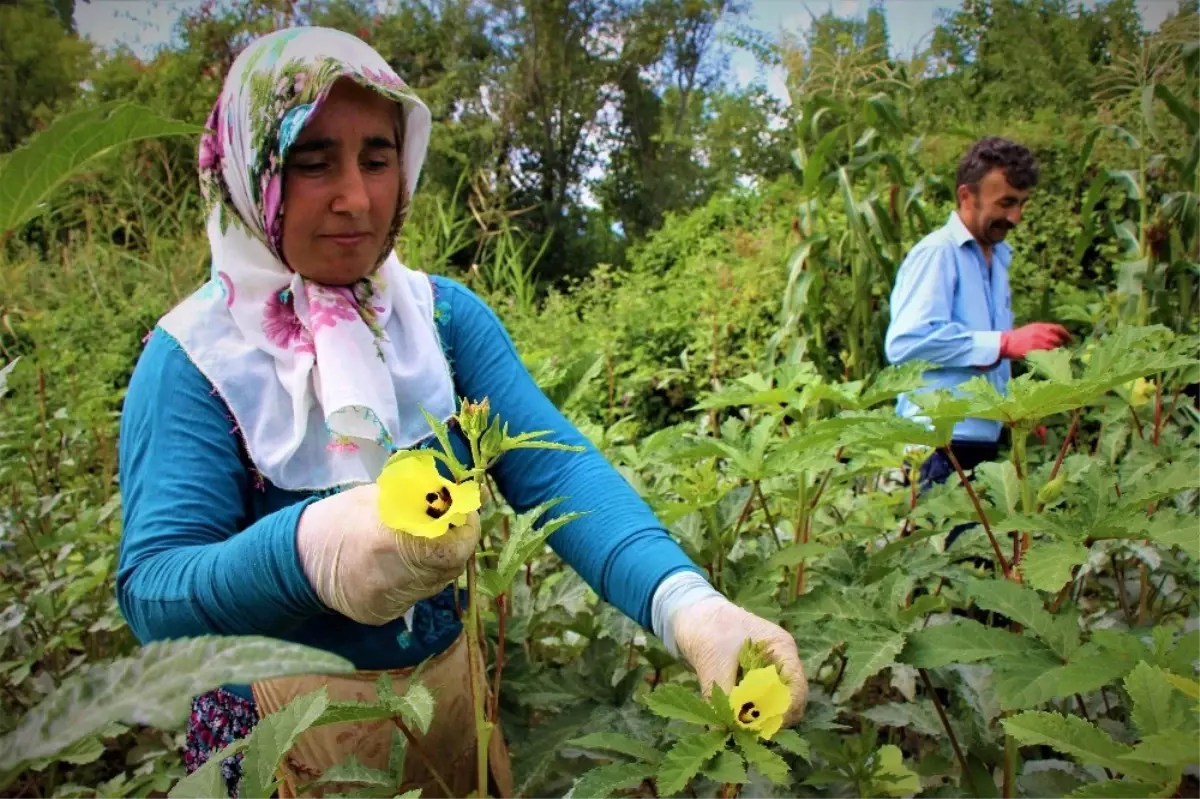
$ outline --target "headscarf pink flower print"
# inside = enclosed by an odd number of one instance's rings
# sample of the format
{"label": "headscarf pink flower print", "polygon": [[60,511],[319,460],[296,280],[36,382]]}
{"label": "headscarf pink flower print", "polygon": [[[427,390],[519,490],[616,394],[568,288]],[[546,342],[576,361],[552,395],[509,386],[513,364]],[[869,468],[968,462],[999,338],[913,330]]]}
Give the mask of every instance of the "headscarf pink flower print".
{"label": "headscarf pink flower print", "polygon": [[283,349],[290,349],[298,354],[305,353],[315,355],[315,349],[311,334],[306,330],[295,312],[292,291],[286,290],[271,295],[266,304],[263,321],[263,332],[272,343]]}
{"label": "headscarf pink flower print", "polygon": [[345,287],[335,287],[316,284],[306,284],[309,303],[310,324],[314,335],[324,327],[333,328],[342,320],[360,320],[357,303],[351,290]]}

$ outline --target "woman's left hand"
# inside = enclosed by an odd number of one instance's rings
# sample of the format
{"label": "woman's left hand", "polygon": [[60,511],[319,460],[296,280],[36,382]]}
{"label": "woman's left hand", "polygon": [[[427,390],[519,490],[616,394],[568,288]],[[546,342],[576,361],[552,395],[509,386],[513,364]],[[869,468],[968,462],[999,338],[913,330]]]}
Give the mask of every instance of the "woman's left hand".
{"label": "woman's left hand", "polygon": [[727,694],[731,692],[736,680],[741,649],[748,639],[764,645],[772,662],[778,666],[782,677],[787,681],[791,696],[791,703],[784,718],[784,726],[793,726],[803,715],[807,699],[808,687],[794,638],[784,629],[739,607],[722,596],[714,596],[680,609],[673,621],[675,643],[681,655],[695,671],[707,698],[711,693],[711,687],[715,682]]}

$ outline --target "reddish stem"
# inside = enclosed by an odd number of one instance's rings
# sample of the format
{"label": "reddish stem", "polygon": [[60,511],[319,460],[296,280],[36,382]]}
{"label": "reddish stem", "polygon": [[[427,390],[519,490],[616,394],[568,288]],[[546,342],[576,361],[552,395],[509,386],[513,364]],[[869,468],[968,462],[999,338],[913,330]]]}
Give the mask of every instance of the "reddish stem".
{"label": "reddish stem", "polygon": [[973,504],[993,549],[997,561],[1007,579],[1013,579],[1009,565],[1002,553],[979,500],[964,472],[958,460],[949,447],[945,447],[943,450],[954,467],[962,485],[965,489]]}

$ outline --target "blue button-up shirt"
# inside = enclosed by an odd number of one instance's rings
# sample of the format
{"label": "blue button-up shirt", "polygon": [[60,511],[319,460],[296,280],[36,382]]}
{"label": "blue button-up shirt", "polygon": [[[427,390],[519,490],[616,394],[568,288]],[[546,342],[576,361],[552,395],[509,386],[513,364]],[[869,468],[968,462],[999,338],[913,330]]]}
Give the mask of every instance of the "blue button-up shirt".
{"label": "blue button-up shirt", "polygon": [[[1000,392],[1005,394],[1011,373],[1009,360],[999,358],[1001,332],[1012,328],[1011,294],[1007,275],[1012,250],[1004,241],[993,246],[990,267],[985,259],[983,251],[956,213],[952,211],[945,226],[923,238],[909,253],[899,268],[890,301],[891,319],[886,338],[886,356],[892,364],[921,359],[939,366],[925,373],[927,388],[951,388],[981,374]],[[956,424],[953,439],[996,443],[1003,427],[1000,422],[971,418]],[[897,414],[920,420],[920,409],[905,393],[898,398]]]}

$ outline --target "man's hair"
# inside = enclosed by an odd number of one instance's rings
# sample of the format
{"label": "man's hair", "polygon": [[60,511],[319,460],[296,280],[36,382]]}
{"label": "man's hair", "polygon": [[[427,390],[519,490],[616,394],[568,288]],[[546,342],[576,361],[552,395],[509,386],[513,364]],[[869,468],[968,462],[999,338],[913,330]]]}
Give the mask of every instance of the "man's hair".
{"label": "man's hair", "polygon": [[1034,187],[1038,181],[1038,165],[1030,150],[1025,146],[1001,137],[986,137],[977,141],[960,161],[956,174],[956,187],[966,185],[975,193],[983,178],[996,167],[1002,169],[1008,183],[1015,189],[1024,190]]}

